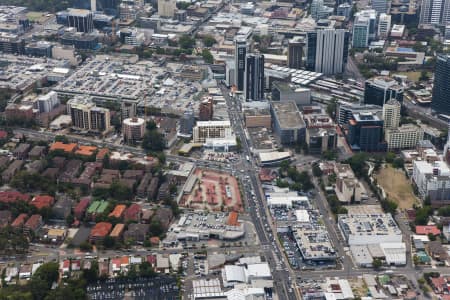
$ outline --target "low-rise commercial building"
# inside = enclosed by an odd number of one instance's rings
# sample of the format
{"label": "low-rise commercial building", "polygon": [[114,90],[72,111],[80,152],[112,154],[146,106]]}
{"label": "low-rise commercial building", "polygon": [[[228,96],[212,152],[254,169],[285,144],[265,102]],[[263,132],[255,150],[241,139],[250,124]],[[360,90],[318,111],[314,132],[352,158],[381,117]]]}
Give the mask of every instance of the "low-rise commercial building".
{"label": "low-rise commercial building", "polygon": [[220,139],[229,138],[233,137],[233,135],[230,121],[199,121],[196,125],[193,130],[193,139],[194,143],[205,143],[207,139]]}
{"label": "low-rise commercial building", "polygon": [[372,245],[384,243],[402,243],[402,233],[391,214],[372,214],[344,215],[342,214],[338,216],[338,225],[345,239],[349,246],[356,245]]}
{"label": "low-rise commercial building", "polygon": [[311,105],[311,91],[309,88],[305,88],[294,84],[280,81],[276,81],[272,83],[272,101],[282,101],[280,102],[292,101],[299,105]]}
{"label": "low-rise commercial building", "polygon": [[292,144],[299,143],[305,140],[305,136],[306,126],[296,105],[294,102],[271,102],[270,107],[272,117],[273,129],[280,144],[284,144],[287,145]]}

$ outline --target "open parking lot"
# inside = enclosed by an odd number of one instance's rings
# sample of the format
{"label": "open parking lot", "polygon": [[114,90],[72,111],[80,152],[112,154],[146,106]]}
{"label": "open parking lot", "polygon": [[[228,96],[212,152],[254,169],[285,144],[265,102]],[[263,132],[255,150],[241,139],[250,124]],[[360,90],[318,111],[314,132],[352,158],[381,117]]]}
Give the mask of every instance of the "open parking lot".
{"label": "open parking lot", "polygon": [[113,299],[124,299],[125,296],[129,296],[134,299],[139,300],[155,300],[159,299],[174,300],[179,299],[179,290],[175,278],[167,277],[163,277],[147,278],[139,277],[134,279],[121,279],[113,278],[97,282],[96,284],[92,284],[87,287],[87,291],[89,298],[94,300]]}

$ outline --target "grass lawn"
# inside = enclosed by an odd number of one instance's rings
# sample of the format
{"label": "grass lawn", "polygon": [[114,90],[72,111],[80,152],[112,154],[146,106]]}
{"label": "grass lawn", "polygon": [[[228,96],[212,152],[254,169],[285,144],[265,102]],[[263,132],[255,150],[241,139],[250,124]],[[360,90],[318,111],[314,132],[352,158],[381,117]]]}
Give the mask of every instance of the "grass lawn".
{"label": "grass lawn", "polygon": [[[408,72],[393,72],[393,74],[404,75],[408,77],[408,80],[415,82],[418,82],[420,77],[421,73],[420,71],[410,71]],[[428,72],[427,74],[430,76],[431,74]]]}
{"label": "grass lawn", "polygon": [[404,174],[403,170],[398,170],[390,166],[381,169],[376,176],[377,181],[380,186],[386,191],[387,197],[397,203],[400,209],[404,209],[411,208],[414,204],[419,202],[414,194],[412,187],[410,182]]}
{"label": "grass lawn", "polygon": [[31,11],[26,14],[26,16],[30,21],[34,22],[41,23],[47,20],[49,18],[45,15],[48,13],[44,12],[39,12]]}

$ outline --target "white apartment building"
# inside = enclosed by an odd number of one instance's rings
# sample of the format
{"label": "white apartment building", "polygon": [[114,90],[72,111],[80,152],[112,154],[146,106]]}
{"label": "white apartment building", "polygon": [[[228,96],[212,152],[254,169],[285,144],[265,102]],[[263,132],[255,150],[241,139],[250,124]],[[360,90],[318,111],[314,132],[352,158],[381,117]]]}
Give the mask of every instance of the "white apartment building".
{"label": "white apartment building", "polygon": [[145,131],[145,120],[141,118],[132,117],[134,118],[128,118],[123,121],[122,130],[124,138],[127,141],[134,141],[142,139],[144,135]]}
{"label": "white apartment building", "polygon": [[102,132],[109,131],[111,127],[110,124],[110,112],[107,108],[96,107],[94,103],[88,98],[81,96],[70,99],[67,103],[67,113],[71,116],[72,124],[75,129],[93,131]]}
{"label": "white apartment building", "polygon": [[423,130],[419,126],[412,124],[407,124],[400,127],[396,128],[387,129],[385,133],[385,139],[388,145],[388,150],[390,151],[396,149],[405,149],[412,148],[416,147],[419,141],[423,140],[424,134]]}
{"label": "white apartment building", "polygon": [[401,116],[400,114],[401,106],[400,102],[394,99],[392,99],[388,101],[383,105],[383,111],[384,129],[391,129],[398,128],[400,121]]}
{"label": "white apartment building", "polygon": [[39,110],[39,113],[46,113],[51,111],[57,106],[60,104],[56,91],[52,91],[44,95],[38,97],[37,101],[35,102],[34,107],[35,108]]}
{"label": "white apartment building", "polygon": [[158,0],[158,15],[161,17],[173,17],[175,13],[176,7],[176,0]]}
{"label": "white apartment building", "polygon": [[221,139],[232,138],[233,134],[230,121],[199,121],[193,129],[193,143],[205,143],[207,139]]}
{"label": "white apartment building", "polygon": [[450,170],[447,164],[443,161],[437,161],[430,163],[426,161],[419,161],[417,160],[413,162],[413,169],[412,180],[416,185],[422,198],[430,197],[430,201],[444,201],[450,199]]}
{"label": "white apartment building", "polygon": [[378,29],[377,34],[379,38],[386,38],[390,35],[389,34],[391,27],[391,15],[385,14],[387,13],[383,13],[379,15]]}

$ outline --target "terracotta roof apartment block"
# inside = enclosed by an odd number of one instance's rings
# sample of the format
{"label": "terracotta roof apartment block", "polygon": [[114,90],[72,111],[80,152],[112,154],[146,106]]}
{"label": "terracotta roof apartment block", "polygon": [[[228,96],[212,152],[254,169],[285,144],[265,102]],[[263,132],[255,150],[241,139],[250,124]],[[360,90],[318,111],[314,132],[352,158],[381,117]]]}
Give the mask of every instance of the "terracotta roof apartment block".
{"label": "terracotta roof apartment block", "polygon": [[88,157],[94,155],[94,154],[97,149],[97,147],[95,146],[83,146],[81,144],[75,152],[75,154],[83,156],[87,156]]}
{"label": "terracotta roof apartment block", "polygon": [[122,235],[124,231],[126,225],[118,223],[120,224],[116,224],[110,234],[111,237],[117,239],[121,238]]}
{"label": "terracotta roof apartment block", "polygon": [[22,167],[24,163],[24,161],[20,160],[14,160],[8,167],[7,169],[2,172],[2,177],[3,183],[5,183],[9,182],[12,178]]}
{"label": "terracotta roof apartment block", "polygon": [[137,189],[137,196],[143,198],[145,198],[147,195],[147,188],[152,178],[152,174],[150,173],[145,173],[145,174],[140,183]]}
{"label": "terracotta roof apartment block", "polygon": [[157,177],[153,177],[147,190],[148,198],[152,200],[155,199],[156,194],[158,190],[159,179]]}
{"label": "terracotta roof apartment block", "polygon": [[24,225],[24,230],[26,233],[30,233],[31,232],[35,233],[41,228],[44,223],[43,222],[42,216],[38,214],[33,214]]}
{"label": "terracotta roof apartment block", "polygon": [[74,216],[78,219],[82,219],[85,213],[87,208],[89,205],[91,201],[92,200],[88,197],[84,197],[86,198],[82,198],[79,203],[78,203],[74,209]]}
{"label": "terracotta roof apartment block", "polygon": [[101,148],[97,153],[96,158],[97,161],[99,162],[103,161],[106,156],[109,152],[109,149],[105,148]]}
{"label": "terracotta roof apartment block", "polygon": [[125,211],[126,209],[126,205],[120,204],[118,205],[116,205],[114,209],[108,216],[110,217],[114,217],[118,219],[120,219]]}
{"label": "terracotta roof apartment block", "polygon": [[14,190],[10,191],[0,191],[0,202],[5,203],[10,203],[20,201],[28,202],[30,200],[30,196],[28,194],[24,194]]}
{"label": "terracotta roof apartment block", "polygon": [[30,204],[31,204],[37,208],[37,209],[41,209],[45,207],[49,207],[53,205],[54,203],[54,197],[47,195],[38,195],[40,196],[35,196],[32,200]]}
{"label": "terracotta roof apartment block", "polygon": [[416,231],[416,234],[421,235],[425,235],[432,234],[436,236],[441,234],[441,231],[434,225],[430,225],[426,226],[417,226],[415,227]]}
{"label": "terracotta roof apartment block", "polygon": [[140,224],[133,223],[129,224],[128,229],[124,234],[124,239],[127,240],[133,240],[137,242],[143,242],[147,239],[150,226],[149,224]]}
{"label": "terracotta roof apartment block", "polygon": [[133,221],[139,222],[141,218],[142,210],[141,206],[135,203],[132,203],[129,208],[125,211],[124,216],[124,222]]}
{"label": "terracotta roof apartment block", "polygon": [[78,145],[75,143],[63,144],[65,143],[60,142],[56,142],[51,145],[50,150],[51,151],[61,150],[67,153],[72,153],[76,150]]}
{"label": "terracotta roof apartment block", "polygon": [[76,178],[83,164],[84,163],[80,160],[69,160],[65,167],[64,172],[61,174],[60,179],[61,182],[70,182],[73,180],[72,179]]}
{"label": "terracotta roof apartment block", "polygon": [[45,146],[41,146],[37,145],[33,147],[28,154],[29,158],[33,159],[37,159],[42,158],[45,156],[46,148]]}
{"label": "terracotta roof apartment block", "polygon": [[7,167],[10,161],[10,158],[7,156],[0,156],[0,170],[1,170]]}
{"label": "terracotta roof apartment block", "polygon": [[142,170],[126,170],[123,174],[122,178],[129,179],[141,180],[141,179],[144,175],[144,171]]}
{"label": "terracotta roof apartment block", "polygon": [[12,220],[12,216],[11,211],[7,210],[1,210],[0,213],[0,227],[4,227],[8,225]]}
{"label": "terracotta roof apartment block", "polygon": [[89,238],[91,242],[100,241],[104,239],[110,232],[112,228],[112,224],[107,222],[99,222],[93,227],[90,234],[90,238]]}
{"label": "terracotta roof apartment block", "polygon": [[30,144],[20,143],[13,151],[13,155],[18,159],[22,159],[20,160],[26,159],[31,146]]}
{"label": "terracotta roof apartment block", "polygon": [[23,226],[28,217],[28,215],[24,213],[22,213],[12,222],[11,226],[15,228],[18,228]]}

